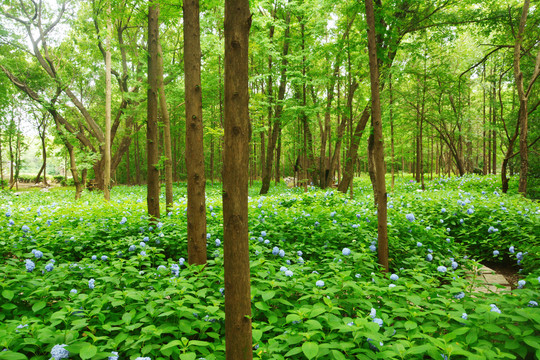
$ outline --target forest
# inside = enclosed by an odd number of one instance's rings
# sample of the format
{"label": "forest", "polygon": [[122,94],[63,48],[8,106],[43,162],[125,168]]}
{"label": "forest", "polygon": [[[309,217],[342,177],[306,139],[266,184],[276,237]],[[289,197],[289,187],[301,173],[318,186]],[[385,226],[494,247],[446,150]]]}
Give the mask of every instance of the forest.
{"label": "forest", "polygon": [[[540,359],[540,211],[537,203],[540,196],[540,16],[538,5],[529,1],[381,0],[350,1],[306,0],[189,0],[182,2],[126,0],[3,0],[0,11],[0,252],[3,266],[0,270],[0,359],[247,359],[504,359]],[[506,276],[508,284],[482,289],[485,268]]]}

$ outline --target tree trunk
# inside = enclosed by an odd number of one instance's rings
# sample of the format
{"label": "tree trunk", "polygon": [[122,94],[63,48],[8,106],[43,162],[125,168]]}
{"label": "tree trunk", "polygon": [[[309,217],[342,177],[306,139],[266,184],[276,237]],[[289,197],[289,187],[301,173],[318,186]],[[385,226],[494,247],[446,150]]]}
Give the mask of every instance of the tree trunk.
{"label": "tree trunk", "polygon": [[163,57],[161,43],[158,41],[158,72],[159,94],[159,99],[163,125],[164,152],[165,158],[164,165],[165,169],[166,201],[166,211],[168,212],[172,210],[173,202],[173,182],[172,159],[171,133],[170,118],[168,111],[163,79]]}
{"label": "tree trunk", "polygon": [[226,360],[248,360],[253,359],[251,321],[251,303],[248,224],[248,180],[247,175],[249,156],[249,142],[250,130],[248,101],[248,55],[249,31],[251,24],[251,16],[248,0],[225,0],[225,136],[223,182],[224,251],[225,289],[225,316]]}
{"label": "tree trunk", "polygon": [[393,110],[393,102],[392,79],[392,75],[393,74],[389,73],[389,115],[390,124],[391,142],[391,189],[394,193],[395,180],[395,176],[394,163],[395,159],[394,146],[394,133]]}
{"label": "tree trunk", "polygon": [[104,197],[106,201],[110,201],[110,189],[111,167],[111,119],[112,115],[111,110],[112,90],[111,79],[111,38],[112,34],[111,11],[111,5],[109,0],[107,3],[107,34],[105,37],[105,64],[106,68],[105,75],[105,80],[106,84],[105,89],[105,141],[103,154],[104,160],[104,171],[103,173],[104,183],[103,187]]}
{"label": "tree trunk", "polygon": [[159,85],[158,81],[159,69],[158,51],[159,33],[159,4],[150,0],[150,4],[148,12],[148,73],[147,108],[147,200],[148,212],[153,221],[160,218],[159,198],[160,194],[160,179],[158,165],[159,161],[158,146],[158,99]]}
{"label": "tree trunk", "polygon": [[370,73],[371,87],[372,111],[372,121],[374,140],[374,157],[376,173],[376,184],[378,203],[377,209],[378,225],[378,257],[379,263],[388,273],[389,269],[388,238],[387,229],[387,205],[385,177],[384,156],[381,108],[380,106],[379,67],[377,55],[377,49],[374,12],[372,0],[365,0],[366,8],[366,19],[368,27],[368,42]]}
{"label": "tree trunk", "polygon": [[205,173],[204,160],[202,110],[201,73],[201,58],[199,12],[199,0],[186,0],[183,5],[184,17],[184,54],[186,126],[186,148],[187,188],[188,256],[188,263],[193,264],[205,264],[207,260],[206,237]]}

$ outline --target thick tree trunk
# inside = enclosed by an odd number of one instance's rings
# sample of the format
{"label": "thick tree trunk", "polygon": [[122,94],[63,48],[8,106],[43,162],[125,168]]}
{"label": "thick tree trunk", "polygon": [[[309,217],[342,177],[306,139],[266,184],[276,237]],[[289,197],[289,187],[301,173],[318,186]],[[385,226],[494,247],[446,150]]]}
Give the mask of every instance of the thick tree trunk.
{"label": "thick tree trunk", "polygon": [[374,157],[376,173],[376,185],[378,202],[377,206],[378,228],[378,257],[379,263],[388,273],[389,269],[388,238],[387,229],[387,205],[385,177],[384,156],[381,109],[380,104],[379,67],[377,55],[377,49],[374,12],[372,0],[365,0],[366,8],[366,19],[368,26],[368,43],[371,87],[372,111],[372,121],[374,140]]}
{"label": "thick tree trunk", "polygon": [[148,212],[153,221],[160,219],[159,195],[160,197],[160,179],[158,165],[159,160],[158,147],[158,96],[159,88],[158,77],[159,73],[158,69],[159,65],[158,54],[159,30],[159,5],[151,0],[148,12],[148,77],[147,104],[147,202]]}
{"label": "thick tree trunk", "polygon": [[206,219],[205,188],[206,182],[205,175],[203,141],[202,104],[201,77],[201,58],[199,12],[199,0],[186,0],[183,5],[184,15],[184,60],[186,108],[186,157],[188,202],[187,207],[188,237],[188,263],[193,264],[205,264],[207,260],[206,239]]}
{"label": "thick tree trunk", "polygon": [[248,57],[249,31],[251,24],[251,16],[248,0],[225,0],[225,136],[223,182],[224,252],[225,284],[225,316],[226,360],[249,360],[253,359],[251,320],[251,303],[248,224],[248,171],[250,130],[248,101]]}

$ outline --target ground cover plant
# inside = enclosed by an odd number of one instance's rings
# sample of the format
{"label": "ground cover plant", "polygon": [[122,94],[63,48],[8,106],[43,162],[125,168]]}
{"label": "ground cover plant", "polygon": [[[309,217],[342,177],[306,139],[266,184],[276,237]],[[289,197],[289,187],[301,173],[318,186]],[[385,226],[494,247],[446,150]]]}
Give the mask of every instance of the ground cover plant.
{"label": "ground cover plant", "polygon": [[[422,192],[416,182],[399,178],[394,193],[389,194],[388,211],[391,273],[384,274],[376,264],[376,219],[370,182],[363,178],[356,180],[354,199],[332,190],[275,188],[268,196],[258,196],[256,185],[249,200],[254,358],[263,359],[529,359],[540,358],[540,251],[539,247],[540,215],[539,205],[518,195],[500,194],[494,178],[470,176],[432,180]],[[69,358],[96,359],[176,358],[185,359],[221,359],[225,357],[222,223],[220,190],[217,186],[208,189],[208,265],[204,268],[187,266],[186,221],[186,186],[176,186],[174,208],[155,225],[148,222],[144,187],[114,187],[110,204],[103,202],[100,194],[87,192],[76,202],[71,191],[2,193],[0,204],[0,252],[3,264],[0,271],[0,359],[54,359]],[[475,292],[478,280],[474,274],[481,260],[515,265],[520,277],[513,290],[496,294]]]}

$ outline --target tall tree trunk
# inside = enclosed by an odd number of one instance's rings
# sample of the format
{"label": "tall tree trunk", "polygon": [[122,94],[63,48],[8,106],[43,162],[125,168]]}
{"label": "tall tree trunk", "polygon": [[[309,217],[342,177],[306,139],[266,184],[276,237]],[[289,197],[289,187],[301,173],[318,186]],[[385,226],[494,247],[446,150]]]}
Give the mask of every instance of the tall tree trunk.
{"label": "tall tree trunk", "polygon": [[0,127],[0,188],[3,189],[4,189],[4,176],[3,172],[4,170],[3,165],[2,146],[2,130]]}
{"label": "tall tree trunk", "polygon": [[172,157],[171,134],[170,118],[165,94],[163,76],[163,55],[160,40],[158,43],[158,72],[159,94],[159,99],[163,125],[163,135],[164,145],[163,143],[165,159],[164,164],[165,170],[166,200],[166,211],[168,212],[172,210],[173,202],[173,180]]}
{"label": "tall tree trunk", "polygon": [[107,3],[107,34],[105,37],[105,64],[106,68],[105,73],[105,135],[105,141],[103,154],[104,160],[104,169],[103,173],[104,183],[103,187],[104,197],[106,201],[110,201],[110,189],[111,167],[111,119],[112,115],[111,108],[112,93],[111,76],[111,39],[112,33],[111,10],[111,5],[109,0]]}
{"label": "tall tree trunk", "polygon": [[375,21],[373,4],[372,0],[365,0],[366,8],[366,19],[368,26],[368,42],[370,73],[371,87],[372,111],[372,121],[374,140],[374,157],[376,173],[376,184],[378,204],[377,208],[378,226],[378,257],[379,263],[388,273],[389,267],[388,238],[387,229],[387,205],[385,177],[384,156],[381,108],[380,102],[379,71],[379,67],[377,55],[377,48],[375,28]]}
{"label": "tall tree trunk", "polygon": [[139,135],[140,134],[136,133],[134,134],[135,138],[135,178],[136,184],[139,185],[141,184],[141,159],[140,152],[139,139]]}
{"label": "tall tree trunk", "polygon": [[279,184],[281,175],[280,174],[281,154],[282,139],[281,138],[281,130],[278,136],[278,143],[276,151],[276,155],[275,174],[275,185]]}
{"label": "tall tree trunk", "polygon": [[159,143],[158,138],[158,99],[159,85],[158,81],[159,69],[158,51],[159,33],[159,14],[160,10],[157,2],[150,0],[148,12],[148,71],[147,110],[147,200],[148,212],[153,221],[160,218],[159,198],[160,194],[160,179],[158,166],[159,160],[158,147]]}
{"label": "tall tree trunk", "polygon": [[38,134],[40,138],[41,142],[42,152],[42,165],[37,175],[35,180],[35,184],[38,184],[40,181],[41,175],[43,172],[43,178],[44,178],[43,182],[45,186],[48,186],[46,174],[47,157],[46,144],[47,119],[47,113],[43,113],[40,123],[38,125]]}
{"label": "tall tree trunk", "polygon": [[493,162],[492,166],[493,174],[497,174],[497,142],[496,121],[496,108],[495,104],[496,100],[496,90],[495,81],[493,84],[493,97],[492,128],[492,141],[493,151],[492,149]]}
{"label": "tall tree trunk", "polygon": [[206,239],[205,171],[204,162],[203,135],[202,110],[200,29],[199,20],[199,0],[186,0],[183,5],[184,17],[184,60],[186,108],[186,159],[188,195],[187,213],[188,231],[188,263],[193,264],[205,264],[207,260]]}
{"label": "tall tree trunk", "polygon": [[223,182],[224,251],[225,289],[225,316],[226,360],[249,360],[253,359],[251,320],[251,303],[248,224],[248,180],[247,175],[249,156],[249,142],[250,130],[248,101],[248,55],[249,31],[251,24],[251,16],[248,0],[225,0],[225,136]]}

